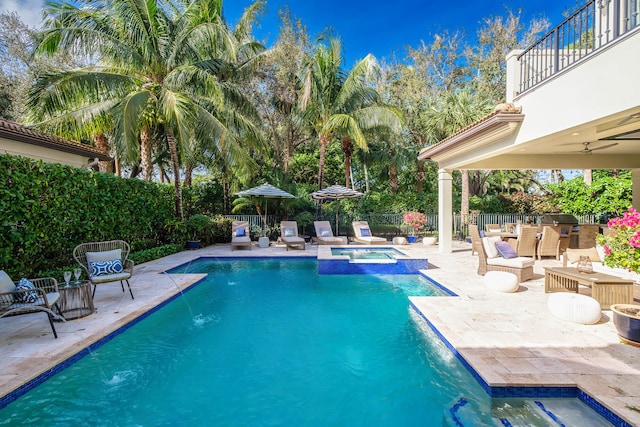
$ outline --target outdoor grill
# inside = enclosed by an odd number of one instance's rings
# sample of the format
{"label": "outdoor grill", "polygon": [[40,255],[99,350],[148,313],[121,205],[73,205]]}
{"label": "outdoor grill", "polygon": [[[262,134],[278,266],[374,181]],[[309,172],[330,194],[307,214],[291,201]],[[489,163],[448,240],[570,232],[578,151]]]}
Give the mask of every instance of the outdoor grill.
{"label": "outdoor grill", "polygon": [[570,214],[544,214],[542,217],[542,224],[549,224],[561,226],[562,225],[571,225],[571,232],[569,237],[570,239],[569,247],[575,248],[579,248],[579,232],[580,228],[578,225],[578,221],[576,217]]}

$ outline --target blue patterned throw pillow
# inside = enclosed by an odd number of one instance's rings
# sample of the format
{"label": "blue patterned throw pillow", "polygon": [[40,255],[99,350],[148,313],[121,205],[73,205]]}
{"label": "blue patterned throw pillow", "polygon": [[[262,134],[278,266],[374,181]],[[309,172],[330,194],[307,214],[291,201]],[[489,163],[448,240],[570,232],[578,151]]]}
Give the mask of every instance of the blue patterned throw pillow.
{"label": "blue patterned throw pillow", "polygon": [[244,228],[240,228],[236,230],[236,237],[243,237],[247,234],[245,234],[245,230]]}
{"label": "blue patterned throw pillow", "polygon": [[115,260],[100,262],[89,262],[90,271],[90,275],[94,277],[101,276],[116,274],[123,272],[123,268],[121,259],[115,259]]}
{"label": "blue patterned throw pillow", "polygon": [[362,237],[369,237],[371,236],[370,231],[368,228],[361,228],[360,231]]}
{"label": "blue patterned throw pillow", "polygon": [[23,292],[16,294],[16,298],[17,302],[22,303],[35,303],[38,298],[38,294],[35,290],[35,287],[32,282],[25,278],[22,278],[18,284],[15,289],[18,290],[27,290],[31,289],[34,291],[28,292]]}

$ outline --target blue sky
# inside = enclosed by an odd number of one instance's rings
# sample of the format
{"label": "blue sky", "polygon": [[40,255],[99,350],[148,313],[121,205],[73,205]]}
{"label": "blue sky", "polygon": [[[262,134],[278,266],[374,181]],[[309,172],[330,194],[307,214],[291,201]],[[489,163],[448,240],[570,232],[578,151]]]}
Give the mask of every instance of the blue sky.
{"label": "blue sky", "polygon": [[[414,0],[381,1],[377,0],[322,0],[267,0],[267,14],[261,17],[262,26],[254,33],[261,41],[265,38],[268,45],[274,42],[278,33],[277,11],[287,4],[293,15],[301,19],[312,38],[329,26],[342,38],[348,67],[355,61],[372,52],[377,58],[388,57],[393,49],[401,57],[407,45],[417,47],[421,40],[430,41],[433,35],[448,29],[453,32],[457,30],[464,31],[471,40],[483,18],[498,15],[506,15],[506,7],[515,11],[522,8],[524,22],[529,22],[531,18],[546,17],[554,27],[564,19],[562,13],[569,8],[575,8],[577,0],[475,0],[466,2]],[[226,19],[233,26],[245,8],[253,2],[246,0],[227,0],[224,4]]]}
{"label": "blue sky", "polygon": [[[555,26],[564,19],[562,13],[569,8],[575,8],[577,0],[475,0],[466,2],[414,0],[381,1],[377,0],[267,0],[267,12],[260,18],[261,26],[254,35],[269,46],[276,40],[278,32],[278,10],[288,4],[293,15],[301,19],[307,27],[309,33],[313,38],[330,26],[342,39],[348,67],[356,60],[362,58],[370,52],[379,58],[388,57],[393,50],[402,58],[406,46],[418,46],[421,39],[428,43],[434,34],[447,30],[454,31],[464,31],[471,42],[482,19],[496,15],[506,15],[506,8],[513,10],[522,9],[525,23],[535,17],[545,17]],[[17,11],[25,23],[35,27],[39,25],[43,0],[0,0],[0,11]],[[224,0],[226,20],[234,26],[244,8],[253,2],[247,0]]]}

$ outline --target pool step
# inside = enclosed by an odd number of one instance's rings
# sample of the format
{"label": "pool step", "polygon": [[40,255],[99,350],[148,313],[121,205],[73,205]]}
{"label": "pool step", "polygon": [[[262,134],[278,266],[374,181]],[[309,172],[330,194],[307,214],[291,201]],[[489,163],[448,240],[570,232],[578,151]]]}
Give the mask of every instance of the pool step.
{"label": "pool step", "polygon": [[451,404],[445,416],[443,425],[455,427],[471,427],[481,425],[486,426],[509,427],[567,427],[571,426],[592,427],[598,427],[610,425],[606,420],[578,399],[574,398],[526,399],[496,399],[494,403],[490,414],[482,414],[477,404],[464,397],[460,398]]}

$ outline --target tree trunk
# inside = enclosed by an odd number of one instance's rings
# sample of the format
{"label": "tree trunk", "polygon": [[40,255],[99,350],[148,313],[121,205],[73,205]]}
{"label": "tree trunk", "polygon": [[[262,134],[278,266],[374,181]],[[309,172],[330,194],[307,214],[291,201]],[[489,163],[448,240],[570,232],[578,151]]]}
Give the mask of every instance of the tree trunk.
{"label": "tree trunk", "polygon": [[396,153],[394,149],[390,153],[391,162],[388,171],[390,190],[390,194],[394,195],[398,193],[399,184],[397,168],[396,163]]}
{"label": "tree trunk", "polygon": [[146,128],[141,131],[140,136],[140,166],[142,170],[142,176],[145,181],[151,181],[153,174],[153,168],[151,150],[151,128]]}
{"label": "tree trunk", "polygon": [[591,169],[587,169],[583,171],[583,174],[584,182],[587,186],[591,186],[592,184],[592,171]]}
{"label": "tree trunk", "polygon": [[347,188],[351,188],[351,157],[354,151],[354,147],[351,139],[347,136],[342,139],[342,150],[345,156],[344,164],[345,170],[345,185]]}
{"label": "tree trunk", "polygon": [[191,162],[187,162],[185,166],[185,171],[184,186],[186,187],[190,187],[192,183],[193,166]]}
{"label": "tree trunk", "polygon": [[559,169],[557,170],[556,171],[557,179],[557,183],[561,183],[564,182],[564,177],[561,170]]}
{"label": "tree trunk", "polygon": [[114,159],[114,166],[115,174],[116,176],[121,177],[121,168],[120,159],[117,153]]}
{"label": "tree trunk", "polygon": [[[106,135],[103,133],[94,135],[94,142],[95,148],[108,155],[108,141]],[[98,170],[101,172],[111,172],[111,161],[98,161]]]}
{"label": "tree trunk", "polygon": [[331,138],[331,135],[320,135],[320,149],[319,158],[318,181],[318,190],[322,189],[324,184],[324,170],[326,151],[326,147]]}
{"label": "tree trunk", "polygon": [[177,142],[175,136],[171,130],[166,130],[166,135],[171,158],[173,168],[174,178],[175,205],[176,211],[176,218],[181,221],[184,219],[182,200],[182,196],[180,176],[180,166],[177,148]]}
{"label": "tree trunk", "polygon": [[470,190],[469,179],[469,174],[468,170],[461,170],[461,207],[460,211],[463,218],[468,218],[469,212],[469,194]]}
{"label": "tree trunk", "polygon": [[369,192],[370,188],[369,179],[368,168],[366,163],[363,163],[363,167],[365,178],[365,188],[367,193]]}
{"label": "tree trunk", "polygon": [[227,179],[223,179],[223,210],[224,214],[229,214],[231,210],[230,207],[230,187],[229,183]]}
{"label": "tree trunk", "polygon": [[424,168],[425,166],[424,161],[417,161],[416,185],[416,192],[421,195],[424,191],[424,185],[423,185],[425,177],[425,172]]}

